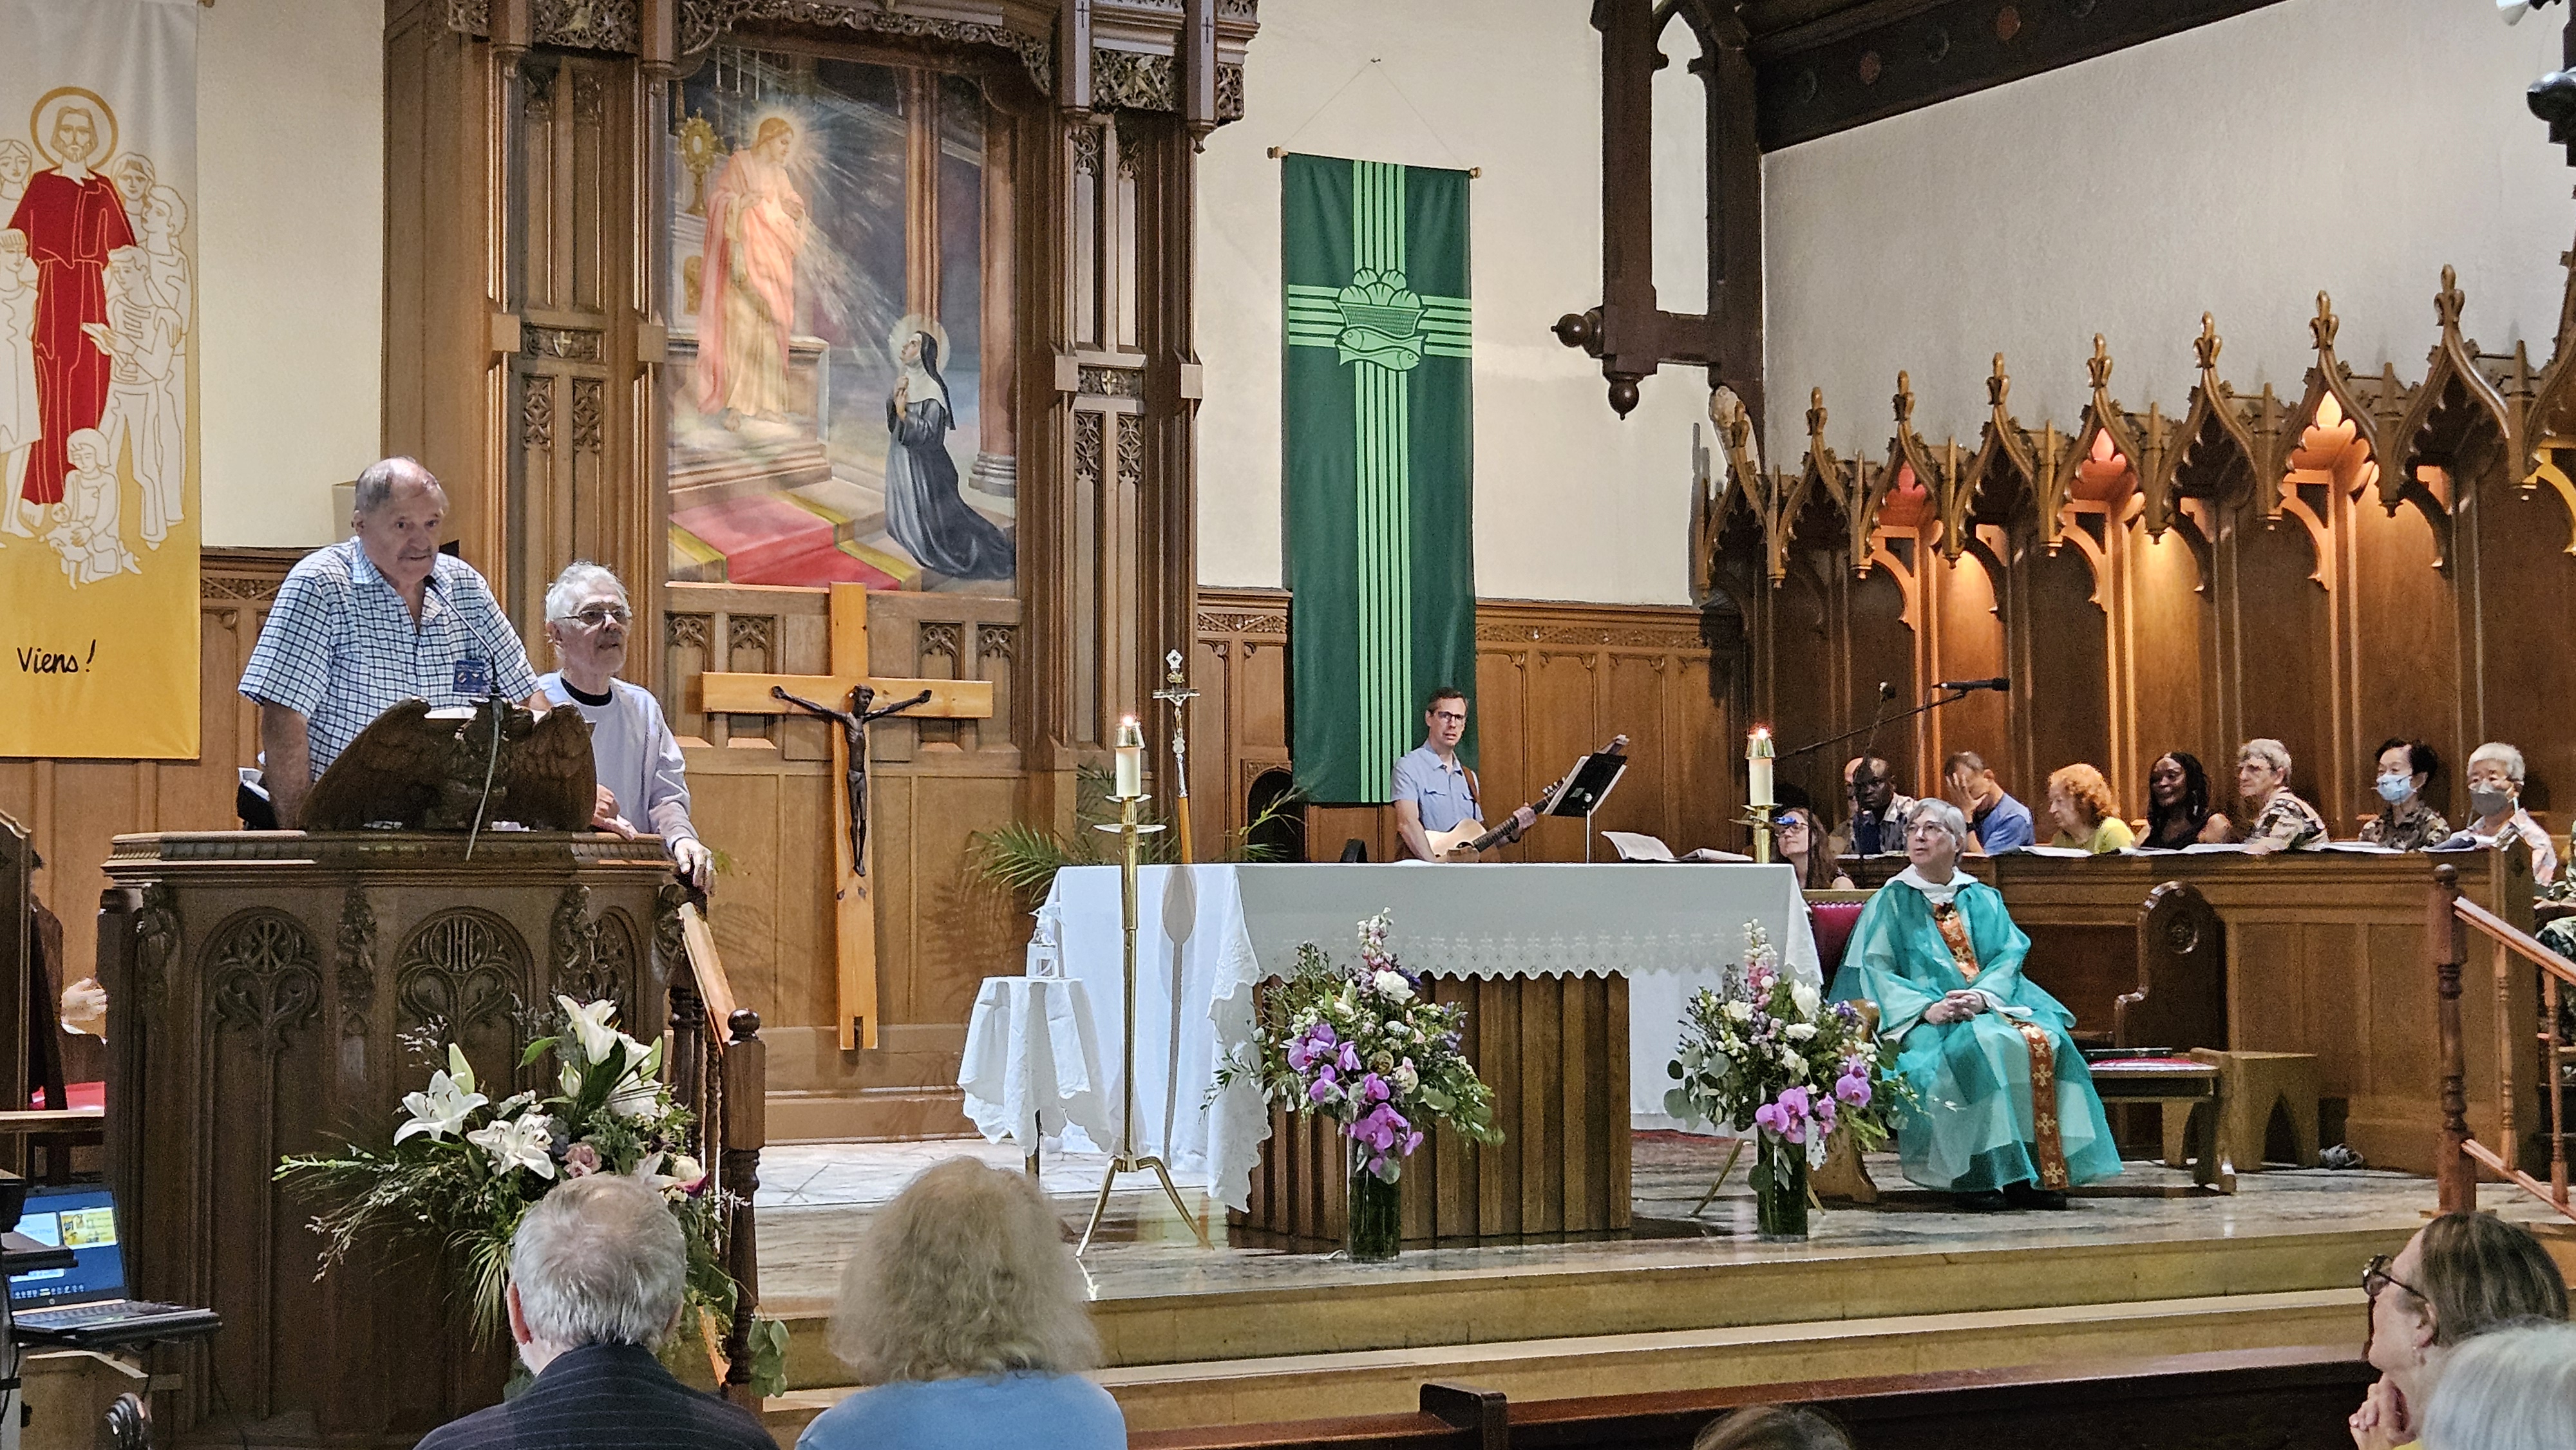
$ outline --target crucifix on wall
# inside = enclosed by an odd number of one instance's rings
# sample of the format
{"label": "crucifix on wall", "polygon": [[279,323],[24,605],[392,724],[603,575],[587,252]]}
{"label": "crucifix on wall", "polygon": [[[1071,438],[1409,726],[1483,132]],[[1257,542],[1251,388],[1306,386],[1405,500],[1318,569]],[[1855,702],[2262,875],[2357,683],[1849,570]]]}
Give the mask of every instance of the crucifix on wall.
{"label": "crucifix on wall", "polygon": [[838,997],[837,1033],[842,1050],[877,1046],[879,1021],[873,888],[864,799],[866,724],[900,709],[905,719],[987,719],[993,714],[993,692],[989,681],[879,678],[869,675],[865,586],[838,582],[829,591],[828,672],[822,676],[712,672],[699,675],[699,709],[708,714],[828,714],[839,726],[832,733],[835,933]]}

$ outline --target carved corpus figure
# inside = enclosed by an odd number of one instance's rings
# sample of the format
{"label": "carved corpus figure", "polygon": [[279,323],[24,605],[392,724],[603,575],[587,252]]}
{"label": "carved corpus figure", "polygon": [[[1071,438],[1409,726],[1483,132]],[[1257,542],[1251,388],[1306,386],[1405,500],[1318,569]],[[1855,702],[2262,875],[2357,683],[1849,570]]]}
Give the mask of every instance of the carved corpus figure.
{"label": "carved corpus figure", "polygon": [[852,870],[858,876],[866,876],[865,840],[867,828],[867,769],[866,726],[875,721],[927,703],[934,697],[929,689],[899,702],[872,708],[874,689],[862,683],[851,690],[849,711],[837,710],[773,686],[771,696],[838,723],[844,734],[848,764],[845,779],[850,809],[850,839]]}

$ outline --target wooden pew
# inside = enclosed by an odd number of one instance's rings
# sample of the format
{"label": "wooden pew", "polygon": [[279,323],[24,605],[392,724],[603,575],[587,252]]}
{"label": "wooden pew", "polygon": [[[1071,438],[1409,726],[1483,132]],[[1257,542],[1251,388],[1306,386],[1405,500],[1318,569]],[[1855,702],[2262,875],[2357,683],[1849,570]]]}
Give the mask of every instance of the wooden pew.
{"label": "wooden pew", "polygon": [[2377,1374],[2339,1349],[2295,1349],[2208,1352],[2148,1360],[1906,1375],[1695,1391],[1501,1403],[1502,1396],[1453,1386],[1424,1385],[1424,1411],[1417,1413],[1131,1433],[1130,1450],[1611,1450],[1686,1450],[1705,1425],[1736,1408],[1759,1404],[1800,1404],[1823,1409],[1847,1425],[1861,1450],[1989,1450],[1997,1444],[2104,1445],[2155,1444],[2159,1450],[2229,1450],[2253,1444],[2287,1450],[2344,1450],[2351,1442],[2344,1422]]}

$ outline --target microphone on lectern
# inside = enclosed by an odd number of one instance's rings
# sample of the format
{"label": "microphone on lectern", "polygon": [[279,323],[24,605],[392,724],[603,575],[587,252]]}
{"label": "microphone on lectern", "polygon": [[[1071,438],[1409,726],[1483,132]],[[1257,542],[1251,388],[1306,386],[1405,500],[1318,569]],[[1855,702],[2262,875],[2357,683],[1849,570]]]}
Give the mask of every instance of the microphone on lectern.
{"label": "microphone on lectern", "polygon": [[1936,688],[1961,692],[1988,690],[2007,692],[2010,686],[2009,677],[1999,676],[1982,679],[1949,681],[1936,681]]}

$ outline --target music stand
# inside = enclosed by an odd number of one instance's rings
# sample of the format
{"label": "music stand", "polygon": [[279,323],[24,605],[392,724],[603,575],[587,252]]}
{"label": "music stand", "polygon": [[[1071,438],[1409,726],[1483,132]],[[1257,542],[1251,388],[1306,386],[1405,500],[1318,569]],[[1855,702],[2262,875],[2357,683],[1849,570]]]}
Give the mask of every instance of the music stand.
{"label": "music stand", "polygon": [[1602,752],[1584,756],[1538,808],[1538,815],[1580,818],[1584,821],[1585,864],[1592,861],[1592,817],[1622,776],[1628,762],[1622,753]]}

